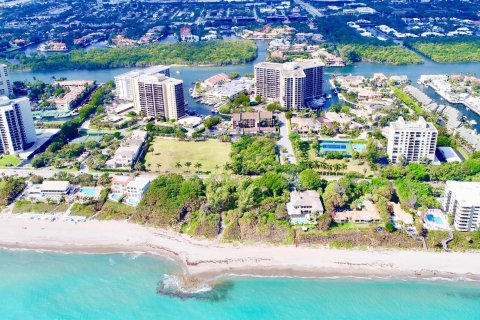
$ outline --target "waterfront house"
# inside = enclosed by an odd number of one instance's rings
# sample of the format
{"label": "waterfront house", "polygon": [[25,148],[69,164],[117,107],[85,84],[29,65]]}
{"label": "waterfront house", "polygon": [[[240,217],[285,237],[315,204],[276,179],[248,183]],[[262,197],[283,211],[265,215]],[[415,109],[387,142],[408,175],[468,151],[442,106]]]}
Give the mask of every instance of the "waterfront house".
{"label": "waterfront house", "polygon": [[307,190],[305,191],[294,191],[290,193],[290,201],[287,205],[287,211],[291,221],[294,224],[306,224],[315,219],[315,215],[321,215],[325,212],[320,198],[317,191],[313,190]]}

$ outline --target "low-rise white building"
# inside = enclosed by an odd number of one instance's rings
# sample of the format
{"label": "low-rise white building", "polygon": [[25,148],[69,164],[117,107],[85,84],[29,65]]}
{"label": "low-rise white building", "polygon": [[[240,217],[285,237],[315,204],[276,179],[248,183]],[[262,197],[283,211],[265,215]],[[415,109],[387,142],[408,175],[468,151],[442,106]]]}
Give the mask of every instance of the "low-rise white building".
{"label": "low-rise white building", "polygon": [[129,204],[134,205],[138,204],[142,199],[145,193],[148,189],[150,185],[150,179],[143,177],[136,177],[136,178],[128,183],[126,189],[127,190],[126,194],[127,198],[126,202]]}
{"label": "low-rise white building", "polygon": [[480,182],[468,182],[446,181],[445,194],[443,204],[443,210],[447,213],[452,215],[455,228],[460,231],[476,231],[480,230]]}
{"label": "low-rise white building", "polygon": [[59,202],[67,195],[68,195],[71,190],[71,184],[67,181],[49,181],[47,180],[42,183],[40,187],[40,193],[41,197],[45,199],[50,201]]}

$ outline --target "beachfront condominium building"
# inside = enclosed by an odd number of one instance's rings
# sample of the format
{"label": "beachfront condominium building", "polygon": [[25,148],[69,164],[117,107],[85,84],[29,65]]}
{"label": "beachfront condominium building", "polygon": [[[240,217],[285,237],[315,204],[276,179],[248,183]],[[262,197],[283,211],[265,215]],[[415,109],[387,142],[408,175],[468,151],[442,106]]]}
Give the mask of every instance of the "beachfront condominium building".
{"label": "beachfront condominium building", "polygon": [[168,77],[162,74],[155,74],[153,75],[141,75],[135,79],[134,94],[134,105],[137,112],[141,113],[145,116],[159,118],[165,118],[166,120],[179,119],[185,116],[185,106],[183,90],[183,81],[181,80]]}
{"label": "beachfront condominium building", "polygon": [[0,96],[10,96],[12,93],[12,89],[11,82],[7,65],[3,64],[0,64]]}
{"label": "beachfront condominium building", "polygon": [[424,118],[420,117],[418,121],[411,122],[407,122],[401,117],[395,122],[390,123],[388,138],[387,153],[392,163],[406,162],[411,163],[428,162],[434,160],[437,140],[438,132],[434,125],[430,122],[426,122]]}
{"label": "beachfront condominium building", "polygon": [[11,100],[7,96],[2,96],[0,99],[0,154],[14,154],[25,149],[36,141],[36,135],[30,103],[27,97]]}
{"label": "beachfront condominium building", "polygon": [[304,108],[308,100],[320,97],[323,93],[323,85],[324,65],[316,61],[301,61],[299,62],[276,63],[268,62],[263,62],[255,65],[254,70],[256,89],[256,94],[268,100],[275,100],[280,102],[281,106],[289,110],[298,110]]}
{"label": "beachfront condominium building", "polygon": [[134,70],[114,77],[116,88],[115,90],[117,98],[121,100],[132,101],[134,100],[134,93],[135,79],[142,75],[149,75],[162,74],[166,76],[170,76],[170,68],[167,66],[160,65],[142,69]]}
{"label": "beachfront condominium building", "polygon": [[446,181],[445,194],[443,204],[443,210],[447,213],[452,215],[455,228],[460,231],[476,231],[480,230],[480,182],[470,182]]}

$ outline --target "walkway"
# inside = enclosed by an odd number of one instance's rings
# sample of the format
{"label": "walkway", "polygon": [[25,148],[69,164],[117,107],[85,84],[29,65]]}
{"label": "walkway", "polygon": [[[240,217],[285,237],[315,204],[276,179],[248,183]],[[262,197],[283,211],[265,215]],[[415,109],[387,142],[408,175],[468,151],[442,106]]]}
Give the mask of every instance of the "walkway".
{"label": "walkway", "polygon": [[[284,158],[286,158],[288,162],[292,164],[296,164],[296,160],[291,142],[289,138],[289,128],[286,117],[284,112],[279,115],[279,139],[277,142],[277,149],[279,156],[280,164],[284,164]],[[286,150],[282,153],[282,149]]]}

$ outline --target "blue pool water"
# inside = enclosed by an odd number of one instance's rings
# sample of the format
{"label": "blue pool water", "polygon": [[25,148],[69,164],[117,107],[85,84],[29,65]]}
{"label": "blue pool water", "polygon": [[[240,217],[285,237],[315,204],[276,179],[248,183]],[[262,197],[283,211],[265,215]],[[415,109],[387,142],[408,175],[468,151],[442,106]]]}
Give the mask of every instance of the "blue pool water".
{"label": "blue pool water", "polygon": [[426,217],[429,222],[433,222],[439,225],[442,225],[443,223],[442,219],[439,217],[435,216],[431,214],[427,214]]}
{"label": "blue pool water", "polygon": [[366,145],[364,144],[352,144],[353,151],[354,150],[360,152],[364,151],[366,149]]}
{"label": "blue pool water", "polygon": [[132,198],[128,198],[126,201],[126,203],[133,206],[137,206],[139,202],[137,199]]}
{"label": "blue pool water", "polygon": [[424,320],[455,319],[480,319],[480,284],[468,282],[409,281],[353,279],[319,279],[232,277],[230,284],[220,299],[207,301],[191,299],[183,300],[178,298],[156,295],[157,283],[167,274],[181,272],[178,265],[166,259],[134,254],[101,254],[95,255],[40,253],[29,251],[0,251],[0,319],[158,319],[226,319],[230,320],[281,319],[376,319],[420,319]]}
{"label": "blue pool water", "polygon": [[78,191],[81,193],[83,193],[93,197],[94,196],[97,194],[97,190],[93,188],[82,188]]}
{"label": "blue pool water", "polygon": [[111,198],[116,201],[120,201],[122,197],[122,195],[120,194],[114,193],[110,195]]}

